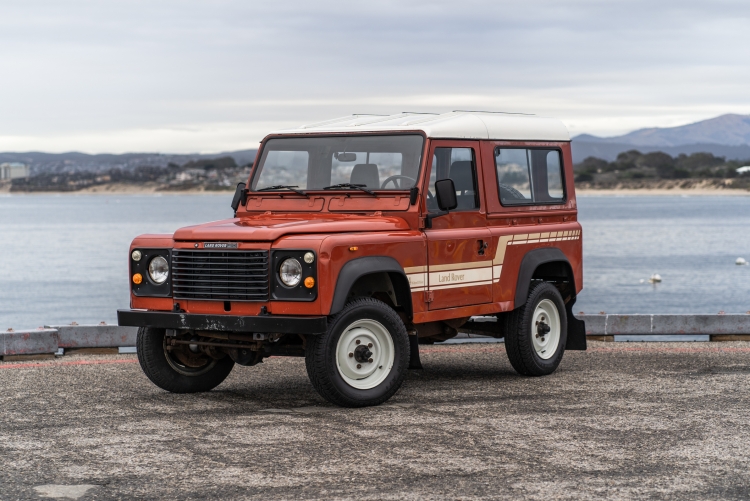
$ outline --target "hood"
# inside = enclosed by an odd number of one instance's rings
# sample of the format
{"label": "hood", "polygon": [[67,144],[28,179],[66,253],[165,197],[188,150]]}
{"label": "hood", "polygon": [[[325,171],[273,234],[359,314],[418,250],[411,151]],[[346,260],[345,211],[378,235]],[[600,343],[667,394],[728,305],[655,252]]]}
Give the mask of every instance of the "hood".
{"label": "hood", "polygon": [[291,234],[336,233],[370,231],[400,231],[409,230],[409,226],[406,221],[398,217],[343,215],[324,218],[294,218],[284,217],[274,218],[267,216],[230,219],[181,228],[174,233],[174,241],[274,241],[283,236]]}

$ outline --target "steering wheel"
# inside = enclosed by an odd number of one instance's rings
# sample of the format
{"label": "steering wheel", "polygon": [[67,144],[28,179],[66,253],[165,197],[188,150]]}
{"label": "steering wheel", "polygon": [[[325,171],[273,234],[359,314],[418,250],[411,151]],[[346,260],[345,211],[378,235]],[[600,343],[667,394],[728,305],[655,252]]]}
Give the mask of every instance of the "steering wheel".
{"label": "steering wheel", "polygon": [[511,200],[527,200],[524,195],[514,188],[506,184],[498,183],[500,192],[501,198],[507,198]]}
{"label": "steering wheel", "polygon": [[387,178],[381,185],[381,189],[385,189],[386,185],[391,181],[394,185],[395,189],[407,189],[402,187],[403,183],[402,184],[401,180],[406,180],[411,181],[412,185],[416,184],[416,179],[403,175],[394,175]]}

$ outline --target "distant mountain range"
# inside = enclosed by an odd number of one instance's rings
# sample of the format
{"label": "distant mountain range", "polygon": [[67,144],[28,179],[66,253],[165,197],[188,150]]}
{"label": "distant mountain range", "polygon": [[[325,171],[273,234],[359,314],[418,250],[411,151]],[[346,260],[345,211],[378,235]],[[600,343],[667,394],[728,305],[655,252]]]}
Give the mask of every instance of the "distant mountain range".
{"label": "distant mountain range", "polygon": [[[675,157],[682,153],[687,154],[706,152],[732,160],[750,160],[750,115],[727,114],[714,118],[682,126],[666,128],[644,128],[620,136],[604,137],[582,134],[572,138],[573,161],[578,163],[591,156],[613,161],[620,152],[636,149],[643,153],[662,151]],[[114,168],[127,170],[142,166],[164,167],[171,163],[183,165],[191,161],[231,156],[240,167],[254,161],[257,150],[252,149],[209,154],[169,154],[147,153],[107,154],[93,155],[75,152],[56,154],[38,152],[0,153],[0,162],[20,162],[30,165],[32,175],[48,172],[78,172],[82,171],[101,172]]]}
{"label": "distant mountain range", "polygon": [[684,153],[707,152],[733,160],[750,160],[750,115],[727,114],[714,118],[682,126],[666,128],[644,128],[619,136],[603,138],[587,134],[582,134],[572,138],[572,145],[574,162],[578,163],[590,155],[612,161],[621,152],[633,149],[643,152],[662,151],[674,156]]}
{"label": "distant mountain range", "polygon": [[32,175],[44,173],[67,173],[87,171],[92,172],[104,172],[114,168],[129,170],[142,166],[166,167],[170,163],[181,165],[198,160],[218,158],[227,156],[232,157],[239,166],[246,165],[254,160],[257,150],[253,149],[218,153],[214,154],[169,154],[147,153],[105,154],[89,154],[74,152],[56,154],[39,152],[12,152],[0,153],[0,163],[11,162],[20,162],[29,165]]}

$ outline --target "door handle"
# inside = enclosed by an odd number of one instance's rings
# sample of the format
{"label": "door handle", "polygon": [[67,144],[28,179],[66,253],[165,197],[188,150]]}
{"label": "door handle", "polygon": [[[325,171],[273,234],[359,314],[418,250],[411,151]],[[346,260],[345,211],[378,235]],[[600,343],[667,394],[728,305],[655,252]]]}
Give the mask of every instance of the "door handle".
{"label": "door handle", "polygon": [[479,243],[479,247],[478,254],[481,255],[485,255],[485,250],[489,247],[489,243],[483,240],[479,240],[478,243]]}

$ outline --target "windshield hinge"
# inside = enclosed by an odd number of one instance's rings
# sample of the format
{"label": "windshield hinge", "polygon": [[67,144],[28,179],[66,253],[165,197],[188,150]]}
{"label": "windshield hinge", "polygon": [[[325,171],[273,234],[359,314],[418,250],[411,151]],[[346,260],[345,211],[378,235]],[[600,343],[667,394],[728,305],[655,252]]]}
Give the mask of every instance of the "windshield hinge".
{"label": "windshield hinge", "polygon": [[433,302],[434,300],[434,292],[432,291],[425,291],[424,294],[424,302],[429,303]]}
{"label": "windshield hinge", "polygon": [[410,205],[414,205],[417,201],[419,192],[419,187],[415,186],[410,189]]}

